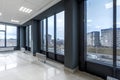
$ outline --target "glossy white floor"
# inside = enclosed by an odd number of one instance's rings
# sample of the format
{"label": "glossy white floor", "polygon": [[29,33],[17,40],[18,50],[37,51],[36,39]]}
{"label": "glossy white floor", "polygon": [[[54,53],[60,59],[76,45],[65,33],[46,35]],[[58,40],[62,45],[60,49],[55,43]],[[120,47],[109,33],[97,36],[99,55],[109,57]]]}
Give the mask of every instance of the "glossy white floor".
{"label": "glossy white floor", "polygon": [[95,76],[91,75],[87,73],[82,72],[78,72],[74,73],[74,74],[64,70],[64,66],[61,64],[55,62],[49,61],[47,61],[47,63],[38,62],[35,57],[32,56],[21,52],[20,51],[17,51],[13,52],[0,52],[0,80],[103,80]]}

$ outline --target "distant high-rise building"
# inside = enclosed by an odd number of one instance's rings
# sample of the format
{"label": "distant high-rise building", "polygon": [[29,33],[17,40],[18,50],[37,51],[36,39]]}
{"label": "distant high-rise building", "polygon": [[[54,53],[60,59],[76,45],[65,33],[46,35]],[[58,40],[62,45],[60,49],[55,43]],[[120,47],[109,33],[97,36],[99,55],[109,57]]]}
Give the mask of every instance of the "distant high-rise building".
{"label": "distant high-rise building", "polygon": [[97,47],[95,46],[100,46],[100,32],[98,31],[92,31],[94,32],[87,33],[87,44],[88,46],[92,46]]}
{"label": "distant high-rise building", "polygon": [[48,40],[48,44],[50,44],[52,39],[52,35],[48,34],[48,38],[47,36]]}
{"label": "distant high-rise building", "polygon": [[[113,28],[108,28],[110,29],[102,29],[101,32],[101,42],[102,46],[111,47],[113,46]],[[117,28],[116,30],[117,32],[117,36],[116,34],[117,38],[116,36],[117,43],[117,47],[119,47],[120,49],[120,28]]]}
{"label": "distant high-rise building", "polygon": [[113,28],[108,28],[110,29],[102,29],[101,32],[101,45],[107,47],[112,47],[113,45]]}
{"label": "distant high-rise building", "polygon": [[117,47],[120,48],[120,28],[117,28],[117,38],[116,36],[117,42]]}

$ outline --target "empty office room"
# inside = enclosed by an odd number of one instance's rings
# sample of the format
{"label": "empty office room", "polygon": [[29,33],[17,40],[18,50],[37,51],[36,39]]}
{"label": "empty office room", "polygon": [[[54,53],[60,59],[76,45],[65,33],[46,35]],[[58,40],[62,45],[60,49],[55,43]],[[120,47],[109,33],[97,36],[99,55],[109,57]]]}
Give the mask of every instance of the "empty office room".
{"label": "empty office room", "polygon": [[0,0],[0,80],[120,80],[120,0]]}

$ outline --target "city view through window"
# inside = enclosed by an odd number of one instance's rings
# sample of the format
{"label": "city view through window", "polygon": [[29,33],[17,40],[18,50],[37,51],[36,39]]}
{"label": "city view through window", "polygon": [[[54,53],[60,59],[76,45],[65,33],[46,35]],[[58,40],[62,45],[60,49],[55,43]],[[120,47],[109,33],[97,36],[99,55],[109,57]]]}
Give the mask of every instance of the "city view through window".
{"label": "city view through window", "polygon": [[43,50],[46,51],[46,19],[44,19],[43,22],[43,32],[44,30],[43,35],[43,44],[42,47],[43,45]]}
{"label": "city view through window", "polygon": [[88,0],[87,3],[87,59],[93,59],[107,63],[112,64],[113,60],[113,4],[112,0]]}
{"label": "city view through window", "polygon": [[56,15],[56,25],[57,23],[56,30],[57,34],[56,35],[56,50],[57,54],[65,55],[64,54],[64,11],[59,13]]}
{"label": "city view through window", "polygon": [[[55,16],[54,15],[47,18],[47,20],[45,19],[44,18],[41,22],[41,26],[43,27],[41,27],[43,31],[42,32],[42,41],[41,46],[44,51],[46,51],[54,53],[55,50],[54,49],[55,46],[53,45],[56,45],[56,54],[63,55],[64,55],[64,11],[61,12],[56,14],[56,26],[55,25],[54,21],[55,22],[54,18],[55,20]],[[46,25],[48,28],[48,30],[46,30]],[[56,44],[55,41],[54,36],[55,38],[56,36]],[[46,34],[47,36],[47,42],[46,40]],[[55,31],[55,27],[56,27],[56,31]],[[48,45],[47,47],[46,42]],[[47,31],[47,35],[46,33]],[[55,33],[53,32],[57,32]],[[47,23],[49,24],[46,24]],[[49,50],[46,50],[47,49]]]}
{"label": "city view through window", "polygon": [[16,46],[17,44],[17,27],[13,26],[11,26],[7,25],[6,28],[6,46]]}
{"label": "city view through window", "polygon": [[[113,50],[113,0],[88,0],[87,3],[87,59],[93,59],[98,60],[104,62],[108,62],[106,63],[112,64],[113,60],[113,53],[114,55]],[[117,17],[116,30],[117,34],[116,32],[117,50],[117,66],[120,66],[120,0],[117,0],[116,7],[117,5]]]}
{"label": "city view through window", "polygon": [[[0,47],[4,47],[5,45],[5,32],[0,31]],[[3,35],[3,36],[2,37],[2,35]]]}
{"label": "city view through window", "polygon": [[5,45],[5,25],[0,24],[0,47],[4,47]]}
{"label": "city view through window", "polygon": [[49,52],[53,52],[54,54],[54,16],[50,16],[52,17],[48,17],[48,36],[47,34],[48,42],[48,50]]}
{"label": "city view through window", "polygon": [[119,67],[120,65],[120,0],[117,0],[117,63]]}
{"label": "city view through window", "polygon": [[[15,46],[17,45],[17,27],[16,26],[12,26],[8,25],[0,24],[0,47],[4,47]],[[6,44],[6,45],[5,46],[5,44]]]}

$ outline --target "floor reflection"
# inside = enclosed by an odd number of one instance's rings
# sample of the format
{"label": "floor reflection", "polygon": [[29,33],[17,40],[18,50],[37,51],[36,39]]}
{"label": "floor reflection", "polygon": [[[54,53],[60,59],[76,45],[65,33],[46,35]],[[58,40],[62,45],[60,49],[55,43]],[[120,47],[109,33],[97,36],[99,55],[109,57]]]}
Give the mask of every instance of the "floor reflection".
{"label": "floor reflection", "polygon": [[[76,73],[76,74],[69,73],[69,72],[64,70],[64,65],[54,62],[50,60],[47,60],[47,63],[44,63],[40,61],[38,61],[38,59],[30,54],[31,53],[25,54],[27,53],[23,53],[20,51],[16,51],[14,52],[4,53],[0,53],[0,80],[103,80],[98,78],[97,78],[90,75],[91,76],[84,74],[80,73]],[[79,77],[78,75],[79,74]],[[5,77],[6,76],[8,77]]]}
{"label": "floor reflection", "polygon": [[5,71],[9,69],[11,69],[17,67],[17,63],[12,63],[14,64],[6,64],[0,65],[0,71]]}
{"label": "floor reflection", "polygon": [[18,63],[17,65],[17,56],[16,58],[15,54],[11,54],[7,53],[3,54],[4,53],[0,53],[0,71],[4,71],[10,69],[17,67]]}

